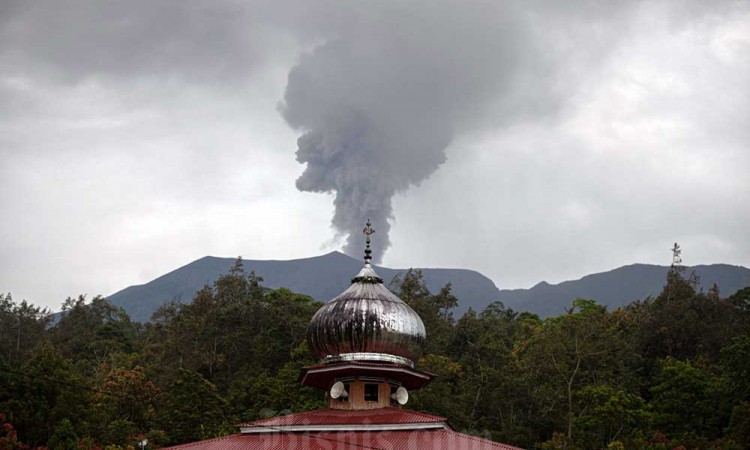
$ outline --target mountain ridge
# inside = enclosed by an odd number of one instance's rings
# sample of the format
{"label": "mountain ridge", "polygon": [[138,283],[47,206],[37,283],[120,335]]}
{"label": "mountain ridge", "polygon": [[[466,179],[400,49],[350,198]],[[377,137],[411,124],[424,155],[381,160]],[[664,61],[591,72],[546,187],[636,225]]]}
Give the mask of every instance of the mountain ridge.
{"label": "mountain ridge", "polygon": [[[320,301],[328,301],[347,288],[351,280],[360,270],[363,262],[336,251],[318,256],[289,260],[242,260],[246,272],[253,271],[264,279],[263,285],[273,289],[285,287],[295,292],[309,295]],[[151,315],[161,304],[173,300],[189,302],[195,293],[204,286],[212,283],[231,268],[237,259],[207,256],[198,259],[165,274],[147,283],[130,286],[107,297],[110,302],[125,309],[134,321],[144,322],[149,320]],[[436,292],[448,282],[452,283],[454,294],[462,301],[461,312],[469,307],[480,309],[490,302],[499,299],[499,290],[489,278],[475,271],[466,269],[414,268],[422,271],[426,284],[432,292]],[[375,265],[375,269],[388,285],[395,276],[405,273],[407,269],[394,269]]]}
{"label": "mountain ridge", "polygon": [[[453,292],[460,304],[453,312],[457,317],[470,308],[480,311],[493,301],[502,301],[508,308],[536,313],[543,317],[562,314],[575,298],[580,297],[594,299],[612,309],[659,293],[663,287],[669,267],[636,263],[554,284],[542,281],[527,289],[499,289],[491,279],[477,271],[467,269],[435,268],[414,268],[422,271],[426,283],[431,292],[436,292],[448,282],[452,282]],[[335,251],[322,255],[290,260],[242,260],[246,272],[254,271],[264,279],[263,285],[273,289],[284,287],[296,292],[309,295],[320,301],[328,301],[343,291],[362,266],[362,261]],[[113,304],[124,308],[134,321],[146,322],[160,305],[171,300],[190,302],[197,291],[206,285],[210,285],[234,265],[236,258],[205,256],[175,269],[147,283],[127,287],[107,297]],[[719,285],[722,295],[729,295],[750,284],[750,268],[726,264],[688,266],[687,272],[694,270],[701,278],[700,288],[706,290],[715,282]],[[387,285],[397,275],[405,273],[407,269],[394,269],[375,265],[376,269]]]}
{"label": "mountain ridge", "polygon": [[[638,263],[634,263],[603,272],[586,275],[578,279],[552,284],[542,281],[528,289],[501,289],[501,300],[507,306],[515,310],[530,310],[543,317],[561,314],[569,307],[573,299],[580,297],[593,299],[613,309],[647,297],[657,295],[663,288],[669,266]],[[727,296],[746,286],[750,286],[750,269],[741,266],[719,263],[715,264],[685,267],[687,273],[695,272],[699,277],[698,289],[707,291],[714,282],[719,286],[722,295]]]}

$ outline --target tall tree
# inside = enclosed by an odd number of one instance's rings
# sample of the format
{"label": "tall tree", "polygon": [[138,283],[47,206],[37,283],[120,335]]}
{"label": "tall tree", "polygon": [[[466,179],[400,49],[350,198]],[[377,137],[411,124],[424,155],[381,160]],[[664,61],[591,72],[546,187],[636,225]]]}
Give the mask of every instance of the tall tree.
{"label": "tall tree", "polygon": [[63,310],[59,321],[51,330],[52,341],[64,356],[78,362],[82,371],[94,371],[116,352],[131,352],[137,335],[138,325],[133,324],[123,309],[115,306],[101,296],[95,297],[87,304],[85,296],[80,296],[76,299],[68,298],[63,305]]}
{"label": "tall tree", "polygon": [[543,410],[556,413],[558,423],[563,426],[568,442],[573,443],[576,419],[581,413],[575,400],[579,390],[585,387],[615,380],[624,370],[624,347],[620,342],[621,336],[617,327],[609,322],[605,307],[597,304],[593,301],[579,298],[573,302],[573,306],[566,315],[549,319],[530,338],[523,353],[523,363],[531,378],[532,382],[540,386],[535,395]]}
{"label": "tall tree", "polygon": [[49,311],[23,301],[16,303],[9,292],[8,294],[0,294],[0,360],[12,367],[19,367],[29,351],[45,338],[44,333],[50,319]]}
{"label": "tall tree", "polygon": [[428,334],[425,352],[435,354],[445,354],[453,338],[453,329],[454,321],[451,310],[458,305],[458,300],[452,293],[452,285],[448,282],[435,296],[430,292],[423,277],[423,273],[419,270],[409,269],[402,276],[398,275],[390,282],[391,288],[396,292],[397,296],[407,303],[422,319]]}

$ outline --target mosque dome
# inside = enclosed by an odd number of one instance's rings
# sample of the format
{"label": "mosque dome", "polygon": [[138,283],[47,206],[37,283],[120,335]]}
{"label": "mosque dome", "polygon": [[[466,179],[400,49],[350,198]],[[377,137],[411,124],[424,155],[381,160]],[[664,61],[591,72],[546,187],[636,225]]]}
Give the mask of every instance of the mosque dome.
{"label": "mosque dome", "polygon": [[387,289],[371,265],[370,236],[373,232],[368,219],[367,226],[364,230],[366,237],[365,266],[353,280],[351,286],[318,310],[309,324],[307,336],[310,349],[314,356],[324,363],[344,361],[377,361],[403,364],[412,367],[421,354],[426,335],[424,324],[418,314],[408,305]]}

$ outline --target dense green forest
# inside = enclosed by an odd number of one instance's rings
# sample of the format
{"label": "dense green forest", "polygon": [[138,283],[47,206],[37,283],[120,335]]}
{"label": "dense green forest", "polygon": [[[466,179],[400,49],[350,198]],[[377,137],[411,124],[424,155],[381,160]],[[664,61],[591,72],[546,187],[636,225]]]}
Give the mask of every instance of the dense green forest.
{"label": "dense green forest", "polygon": [[[410,271],[390,283],[391,289],[418,312],[427,327],[428,341],[418,368],[440,375],[429,386],[413,394],[407,407],[448,417],[457,430],[526,448],[564,449],[750,449],[750,287],[723,298],[717,289],[696,293],[697,279],[673,265],[660,295],[611,311],[589,299],[572,299],[566,315],[542,320],[532,314],[514,312],[498,302],[455,319],[450,311],[457,303],[449,284],[436,293],[429,292],[419,271]],[[285,289],[268,290],[254,273],[246,274],[239,259],[231,271],[196,294],[191,304],[170,303],[161,307],[147,324],[134,323],[104,298],[65,300],[61,319],[52,326],[49,312],[0,294],[0,448],[105,449],[137,448],[137,440],[147,437],[150,449],[232,433],[237,422],[322,407],[324,393],[300,386],[296,381],[301,367],[314,363],[305,344],[306,325],[321,303]]]}

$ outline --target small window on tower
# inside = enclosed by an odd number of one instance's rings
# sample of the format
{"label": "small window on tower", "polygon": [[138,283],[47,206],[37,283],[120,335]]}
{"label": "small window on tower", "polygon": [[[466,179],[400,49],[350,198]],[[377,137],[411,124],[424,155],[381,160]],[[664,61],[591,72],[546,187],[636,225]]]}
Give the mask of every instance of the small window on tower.
{"label": "small window on tower", "polygon": [[379,386],[376,384],[364,384],[364,400],[368,402],[378,402],[378,390]]}

